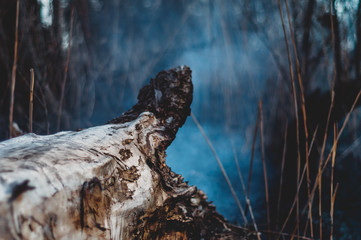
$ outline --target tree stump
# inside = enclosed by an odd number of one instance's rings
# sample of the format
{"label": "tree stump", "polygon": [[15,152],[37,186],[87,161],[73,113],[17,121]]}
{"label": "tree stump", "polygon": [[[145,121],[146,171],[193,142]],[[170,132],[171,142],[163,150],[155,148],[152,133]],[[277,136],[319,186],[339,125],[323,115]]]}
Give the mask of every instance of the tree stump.
{"label": "tree stump", "polygon": [[0,239],[202,239],[249,239],[255,237],[249,231],[229,224],[215,209],[213,205],[207,202],[206,195],[195,187],[183,182],[182,176],[172,172],[165,162],[165,150],[174,139],[178,130],[184,123],[190,112],[193,90],[190,67],[182,66],[177,68],[161,72],[144,87],[140,91],[137,104],[131,109],[105,125],[78,131],[68,131],[46,136],[27,134],[0,143]]}

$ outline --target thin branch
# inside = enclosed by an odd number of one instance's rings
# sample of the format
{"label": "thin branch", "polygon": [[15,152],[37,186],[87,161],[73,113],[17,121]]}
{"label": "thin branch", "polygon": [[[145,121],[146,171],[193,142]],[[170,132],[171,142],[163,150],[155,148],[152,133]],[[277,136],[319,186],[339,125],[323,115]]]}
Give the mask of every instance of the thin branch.
{"label": "thin branch", "polygon": [[61,95],[59,103],[58,115],[57,124],[57,131],[61,130],[60,129],[61,117],[62,113],[62,109],[63,105],[65,88],[67,77],[68,70],[69,66],[71,49],[71,41],[73,29],[74,15],[74,5],[71,10],[70,30],[69,35],[68,41],[67,58],[65,66],[64,74],[61,91]]}
{"label": "thin branch", "polygon": [[29,132],[31,133],[33,130],[33,100],[34,82],[34,70],[32,67],[30,70],[30,81],[31,79],[30,86],[30,93],[29,110]]}
{"label": "thin branch", "polygon": [[44,93],[41,86],[40,88],[39,86],[38,90],[41,96],[41,100],[40,98],[39,101],[43,107],[45,116],[46,124],[46,131],[49,136],[50,132],[50,126],[48,112],[48,108],[46,98]]}
{"label": "thin branch", "polygon": [[16,14],[15,33],[14,53],[14,58],[12,70],[11,89],[10,109],[9,116],[9,138],[12,138],[13,136],[13,121],[14,101],[15,90],[16,76],[17,63],[18,55],[18,35],[19,15],[19,0],[17,0],[16,5]]}

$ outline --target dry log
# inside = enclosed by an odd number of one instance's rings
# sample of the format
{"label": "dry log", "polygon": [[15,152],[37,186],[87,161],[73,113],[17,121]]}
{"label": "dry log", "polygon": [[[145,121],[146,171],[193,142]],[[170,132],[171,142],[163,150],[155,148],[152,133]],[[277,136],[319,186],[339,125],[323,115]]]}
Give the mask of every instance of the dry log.
{"label": "dry log", "polygon": [[138,98],[138,102],[132,109],[105,125],[74,132],[68,131],[46,136],[29,134],[8,140],[0,143],[0,239],[202,239],[216,239],[220,238],[239,239],[251,239],[248,231],[230,224],[216,211],[214,206],[207,202],[206,195],[195,187],[183,182],[183,177],[172,172],[165,162],[165,150],[173,140],[178,130],[184,123],[189,114],[193,90],[190,67],[185,66],[161,72],[149,84],[141,89]]}

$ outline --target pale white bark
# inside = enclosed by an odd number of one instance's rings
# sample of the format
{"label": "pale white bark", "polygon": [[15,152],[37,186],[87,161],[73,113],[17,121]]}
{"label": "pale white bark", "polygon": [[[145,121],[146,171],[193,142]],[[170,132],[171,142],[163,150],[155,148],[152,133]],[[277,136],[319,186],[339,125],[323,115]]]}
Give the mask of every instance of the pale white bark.
{"label": "pale white bark", "polygon": [[146,163],[146,159],[154,155],[154,149],[162,138],[157,120],[152,113],[147,112],[142,114],[135,120],[129,123],[117,125],[113,124],[90,128],[79,132],[62,132],[48,136],[38,136],[34,134],[29,134],[0,143],[0,213],[1,217],[0,236],[5,239],[9,238],[30,239],[48,238],[65,239],[87,239],[91,236],[95,239],[99,237],[118,239],[127,239],[132,228],[131,223],[135,223],[135,218],[150,207],[162,204],[167,197],[158,187],[159,178]]}

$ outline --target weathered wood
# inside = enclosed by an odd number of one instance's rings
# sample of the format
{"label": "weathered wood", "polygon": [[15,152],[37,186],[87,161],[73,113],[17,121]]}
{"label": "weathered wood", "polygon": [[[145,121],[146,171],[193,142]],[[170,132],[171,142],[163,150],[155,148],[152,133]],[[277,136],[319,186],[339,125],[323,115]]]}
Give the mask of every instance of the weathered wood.
{"label": "weathered wood", "polygon": [[165,162],[165,150],[173,140],[178,130],[184,123],[190,112],[193,88],[191,80],[191,70],[186,66],[161,72],[146,86],[141,89],[138,98],[138,102],[132,109],[105,125],[74,132],[62,132],[47,136],[29,134],[0,143],[0,239],[197,239],[228,238],[239,239],[246,238],[247,231],[229,224],[216,211],[214,206],[208,203],[205,194],[184,182],[181,176],[172,172]]}

